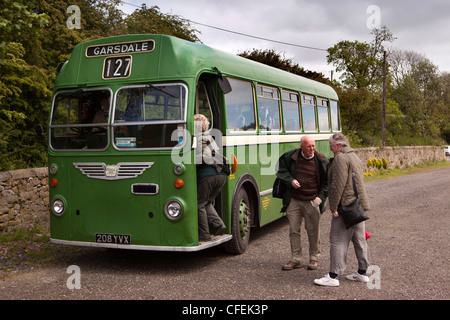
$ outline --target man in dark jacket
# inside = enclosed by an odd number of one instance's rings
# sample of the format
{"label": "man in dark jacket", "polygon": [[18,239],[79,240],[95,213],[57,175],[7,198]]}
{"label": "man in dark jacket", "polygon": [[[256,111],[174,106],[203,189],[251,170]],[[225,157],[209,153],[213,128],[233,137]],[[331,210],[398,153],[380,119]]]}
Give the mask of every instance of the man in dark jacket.
{"label": "man in dark jacket", "polygon": [[315,140],[309,136],[303,136],[301,140],[300,148],[289,151],[282,155],[279,159],[277,177],[281,179],[287,186],[287,190],[283,198],[283,207],[281,211],[286,213],[289,221],[290,229],[291,260],[286,264],[282,266],[282,270],[290,270],[301,267],[300,257],[302,253],[301,242],[301,235],[300,230],[303,218],[305,221],[305,228],[307,232],[309,244],[309,263],[306,269],[315,270],[318,266],[318,259],[320,255],[320,241],[319,224],[325,201],[328,195],[327,170],[328,159],[321,153],[315,150]]}

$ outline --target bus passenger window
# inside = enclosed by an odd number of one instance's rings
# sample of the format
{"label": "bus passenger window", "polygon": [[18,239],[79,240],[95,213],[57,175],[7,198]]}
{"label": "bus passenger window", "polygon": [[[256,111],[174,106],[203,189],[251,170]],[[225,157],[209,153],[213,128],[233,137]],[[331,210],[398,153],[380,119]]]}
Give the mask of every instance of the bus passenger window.
{"label": "bus passenger window", "polygon": [[252,131],[256,130],[255,112],[253,100],[253,85],[249,82],[228,78],[232,88],[231,92],[225,95],[227,120],[228,121],[227,128],[227,132]]}
{"label": "bus passenger window", "polygon": [[257,86],[258,105],[259,119],[260,120],[259,125],[260,129],[264,131],[278,131],[281,129],[280,118],[279,97],[278,90],[274,88],[267,87],[261,86]]}
{"label": "bus passenger window", "polygon": [[339,113],[338,106],[338,102],[333,100],[330,100],[330,109],[331,113],[332,129],[334,131],[340,131]]}
{"label": "bus passenger window", "polygon": [[330,131],[329,110],[329,104],[327,99],[324,99],[318,98],[318,112],[319,130],[322,132]]}
{"label": "bus passenger window", "polygon": [[315,100],[316,99],[312,96],[308,95],[302,95],[302,109],[303,127],[305,132],[308,131],[315,131],[317,130],[316,121]]}
{"label": "bus passenger window", "polygon": [[282,91],[283,115],[284,125],[285,131],[300,131],[301,127],[300,125],[299,104],[299,96],[298,94],[286,91]]}

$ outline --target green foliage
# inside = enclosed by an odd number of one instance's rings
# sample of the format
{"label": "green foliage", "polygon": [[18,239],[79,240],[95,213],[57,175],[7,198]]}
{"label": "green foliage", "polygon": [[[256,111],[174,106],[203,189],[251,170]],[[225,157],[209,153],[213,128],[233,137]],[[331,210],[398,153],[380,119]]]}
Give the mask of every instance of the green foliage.
{"label": "green foliage", "polygon": [[444,127],[443,132],[443,137],[447,143],[448,144],[450,144],[450,123],[449,123]]}
{"label": "green foliage", "polygon": [[13,0],[3,0],[0,9],[0,63],[5,58],[6,50],[6,44],[12,41],[16,41],[25,35],[31,35],[35,36],[40,28],[45,27],[48,23],[48,16],[42,13],[40,14],[36,13],[33,9],[35,5],[35,1]]}
{"label": "green foliage", "polygon": [[[450,135],[450,129],[447,129],[450,122],[450,74],[440,74],[437,67],[424,57],[408,52],[396,60],[387,60],[393,62],[393,69],[387,68],[386,131],[386,145],[443,145]],[[340,98],[340,106],[343,131],[349,135],[353,147],[370,146],[382,146],[382,88],[383,42],[391,42],[395,39],[386,27],[372,31],[373,41],[369,43],[361,43],[357,41],[342,41],[328,49],[328,62],[334,64],[337,71],[342,73],[341,83],[335,81],[336,89]]]}
{"label": "green foliage", "polygon": [[1,83],[0,90],[0,171],[22,168],[37,165],[46,165],[45,147],[35,141],[34,127],[36,123],[45,123],[49,109],[46,103],[51,97],[50,82],[49,74],[43,70],[29,65],[22,59],[25,51],[20,43],[10,43],[5,46],[5,58],[0,66]]}
{"label": "green foliage", "polygon": [[382,167],[385,169],[387,169],[388,165],[387,161],[383,156],[382,161]]}
{"label": "green foliage", "polygon": [[195,42],[196,41],[200,41],[196,35],[197,30],[192,29],[189,22],[176,15],[165,15],[160,12],[158,6],[153,6],[149,9],[144,6],[140,9],[137,9],[125,19],[127,33],[133,34],[140,33],[153,33],[170,35],[187,40]]}
{"label": "green foliage", "polygon": [[342,72],[341,78],[345,86],[358,89],[363,88],[367,88],[381,84],[381,79],[380,75],[383,67],[383,56],[384,48],[381,42],[391,42],[395,39],[390,31],[385,27],[378,29],[374,29],[371,33],[374,37],[371,43],[343,40],[327,50],[328,51],[327,62],[335,65],[337,72]]}
{"label": "green foliage", "polygon": [[287,59],[283,57],[281,53],[277,53],[274,49],[269,49],[263,50],[253,49],[253,51],[245,51],[239,55],[239,56],[255,61],[289,72],[298,75],[317,81],[322,82],[328,84],[332,84],[322,73],[318,73],[313,71],[306,70],[298,64],[294,64],[291,59]]}
{"label": "green foliage", "polygon": [[42,241],[42,238],[47,239],[49,238],[42,235],[45,232],[39,227],[34,227],[33,229],[29,230],[21,226],[17,226],[12,233],[6,234],[1,234],[0,237],[0,244],[5,243],[13,243],[22,240],[29,241],[33,240],[34,241]]}
{"label": "green foliage", "polygon": [[[68,60],[75,45],[81,42],[97,38],[129,33],[164,33],[192,41],[199,41],[196,30],[191,28],[189,24],[179,16],[162,14],[157,7],[136,9],[133,14],[126,16],[117,7],[121,0],[3,0],[0,9],[0,171],[43,166],[47,165],[46,146],[39,142],[35,134],[35,125],[40,124],[46,127],[51,103],[51,96],[55,75],[55,70],[59,63]],[[81,29],[69,29],[66,24],[70,15],[66,9],[71,5],[79,6],[81,13]]]}

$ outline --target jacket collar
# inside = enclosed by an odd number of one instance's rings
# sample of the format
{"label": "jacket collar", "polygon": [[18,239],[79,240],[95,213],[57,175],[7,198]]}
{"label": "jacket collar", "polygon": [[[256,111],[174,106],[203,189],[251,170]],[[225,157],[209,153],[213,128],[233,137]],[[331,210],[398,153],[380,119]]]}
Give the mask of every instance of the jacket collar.
{"label": "jacket collar", "polygon": [[338,153],[350,153],[355,151],[351,148],[347,146],[348,147],[342,147],[341,150],[338,151]]}
{"label": "jacket collar", "polygon": [[[291,159],[297,162],[299,155],[300,157],[301,148],[299,148],[291,155]],[[315,151],[314,153],[314,157],[318,159],[318,160],[322,162],[327,158],[319,152]]]}

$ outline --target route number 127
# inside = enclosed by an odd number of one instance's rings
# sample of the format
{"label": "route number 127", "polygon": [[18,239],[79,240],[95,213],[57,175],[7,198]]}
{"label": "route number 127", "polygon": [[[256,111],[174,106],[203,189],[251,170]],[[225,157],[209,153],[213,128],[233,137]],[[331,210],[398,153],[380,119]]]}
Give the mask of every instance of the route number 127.
{"label": "route number 127", "polygon": [[125,78],[129,77],[131,70],[131,60],[132,60],[131,56],[124,56],[120,57],[116,57],[106,58],[104,63],[103,72],[103,79],[118,78]]}

